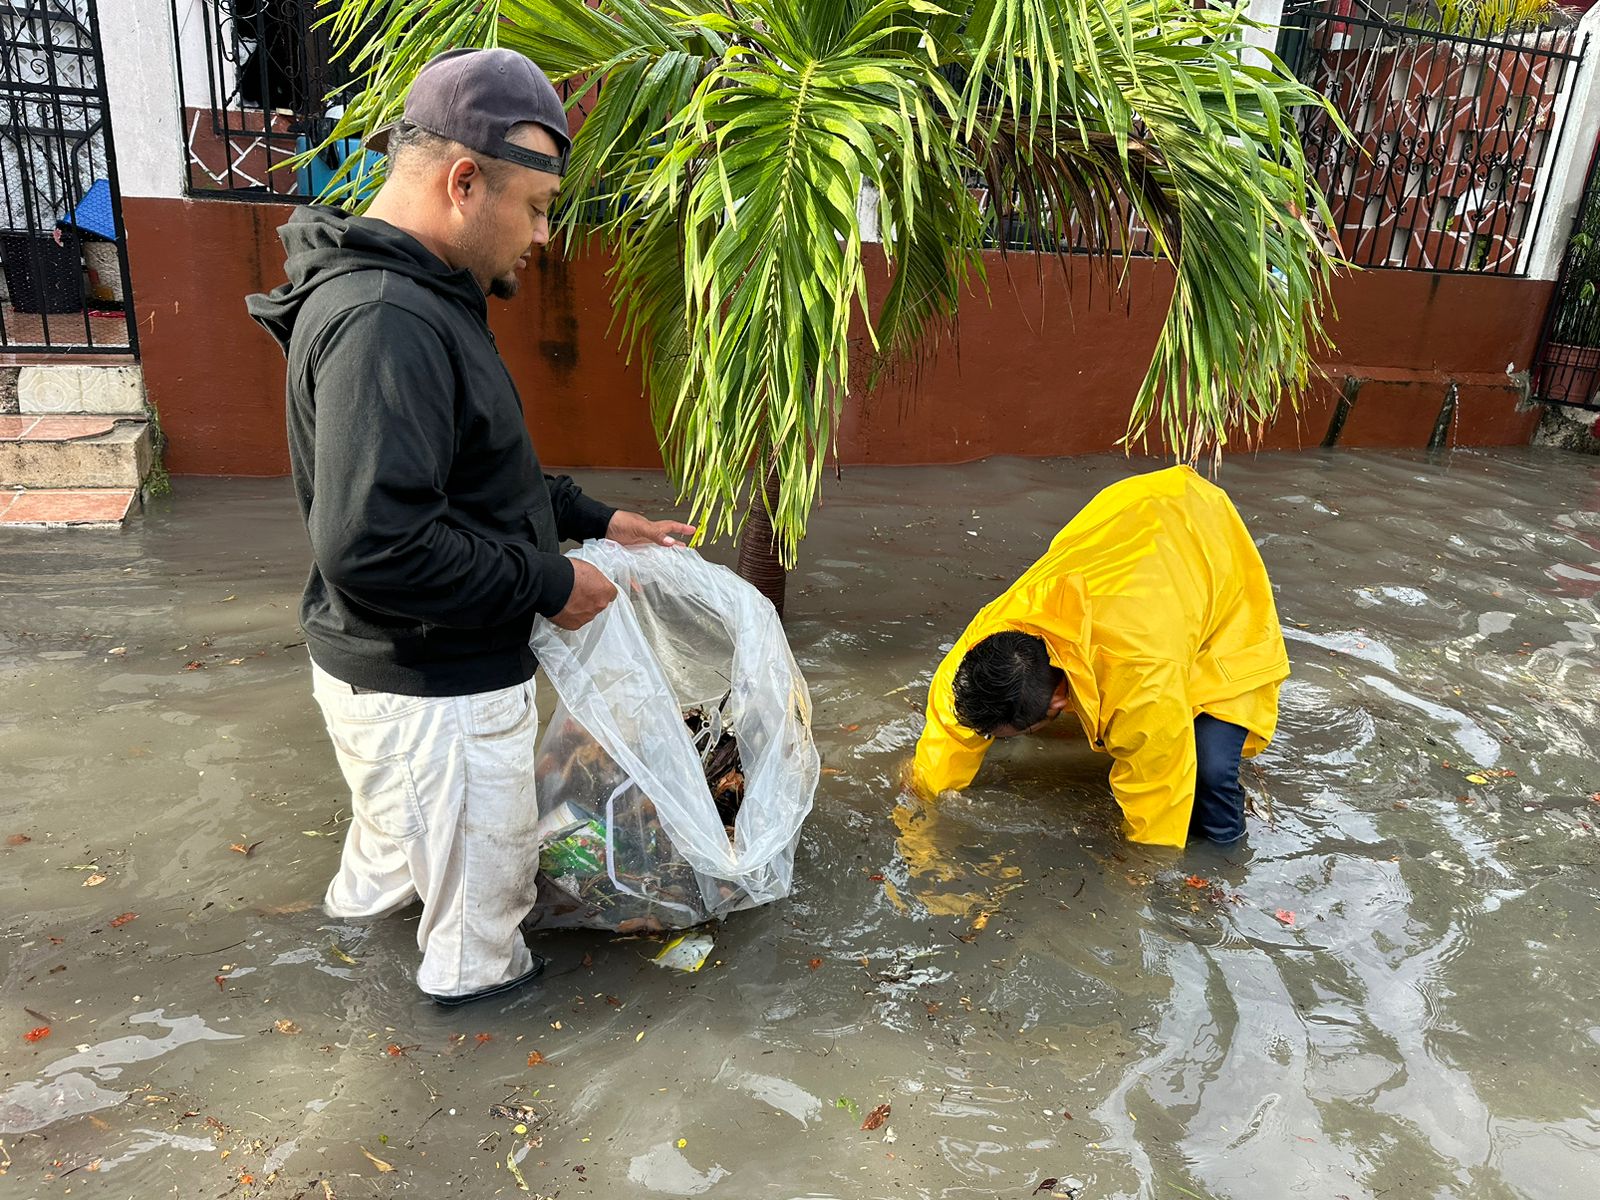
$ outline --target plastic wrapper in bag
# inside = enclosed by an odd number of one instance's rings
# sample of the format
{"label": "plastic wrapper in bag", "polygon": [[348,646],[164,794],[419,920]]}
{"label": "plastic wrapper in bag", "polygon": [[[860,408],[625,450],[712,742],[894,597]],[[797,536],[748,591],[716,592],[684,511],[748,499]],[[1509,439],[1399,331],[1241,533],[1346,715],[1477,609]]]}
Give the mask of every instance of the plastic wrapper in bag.
{"label": "plastic wrapper in bag", "polygon": [[[773,607],[749,584],[687,549],[627,548],[600,540],[574,552],[617,584],[618,600],[580,631],[565,631],[538,619],[530,641],[559,702],[541,742],[537,768],[541,850],[538,905],[527,923],[533,927],[580,926],[630,932],[687,927],[788,895],[795,849],[818,784],[820,764],[811,734],[809,695]],[[707,782],[707,762],[726,732],[736,739],[744,794],[729,828]]]}

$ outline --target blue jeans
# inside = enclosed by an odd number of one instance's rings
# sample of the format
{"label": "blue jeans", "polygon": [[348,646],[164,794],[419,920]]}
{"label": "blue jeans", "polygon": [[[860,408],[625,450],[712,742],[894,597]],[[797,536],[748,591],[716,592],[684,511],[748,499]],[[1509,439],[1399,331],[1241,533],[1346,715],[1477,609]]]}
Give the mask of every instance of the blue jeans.
{"label": "blue jeans", "polygon": [[1245,794],[1239,779],[1242,755],[1247,733],[1244,728],[1201,713],[1194,722],[1197,769],[1195,797],[1189,833],[1191,838],[1201,837],[1220,844],[1234,842],[1245,835]]}

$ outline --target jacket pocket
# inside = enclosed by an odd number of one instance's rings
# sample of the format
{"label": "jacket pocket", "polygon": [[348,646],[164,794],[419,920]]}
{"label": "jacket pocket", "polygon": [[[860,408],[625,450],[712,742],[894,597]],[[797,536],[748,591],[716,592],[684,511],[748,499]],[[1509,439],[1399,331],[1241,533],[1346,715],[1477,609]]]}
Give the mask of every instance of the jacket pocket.
{"label": "jacket pocket", "polygon": [[403,842],[421,836],[427,830],[407,754],[397,753],[373,760],[362,759],[341,751],[338,756],[343,773],[352,791],[354,815],[394,841]]}
{"label": "jacket pocket", "polygon": [[1286,652],[1281,641],[1266,641],[1212,655],[1217,672],[1223,680],[1246,688],[1257,686],[1288,675],[1288,664]]}

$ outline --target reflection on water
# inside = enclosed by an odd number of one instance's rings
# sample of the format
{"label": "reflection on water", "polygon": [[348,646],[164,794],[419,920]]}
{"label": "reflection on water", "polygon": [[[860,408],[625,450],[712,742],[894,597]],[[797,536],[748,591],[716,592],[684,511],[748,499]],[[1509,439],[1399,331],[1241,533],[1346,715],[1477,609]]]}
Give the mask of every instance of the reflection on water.
{"label": "reflection on water", "polygon": [[[790,635],[812,687],[825,774],[789,901],[722,925],[705,970],[680,976],[649,965],[655,943],[555,935],[545,987],[495,1008],[440,1013],[414,996],[414,912],[366,928],[330,925],[316,910],[348,813],[310,696],[293,620],[305,549],[282,483],[181,482],[176,500],[122,535],[5,542],[0,670],[28,710],[6,716],[0,822],[32,841],[0,848],[0,963],[7,1007],[0,1133],[20,1195],[89,1194],[272,1194],[514,1195],[608,1196],[1025,1197],[1046,1177],[1068,1181],[1084,1200],[1426,1197],[1447,1200],[1588,1196],[1600,1147],[1598,876],[1600,705],[1595,602],[1600,576],[1600,469],[1591,458],[1517,451],[1426,457],[1319,453],[1231,460],[1223,474],[1269,563],[1294,665],[1277,742],[1246,774],[1254,815],[1247,847],[1173,854],[1123,843],[1098,758],[1071,724],[996,748],[971,792],[930,807],[897,795],[931,669],[970,615],[1020,571],[1094,490],[1131,469],[1113,458],[848,474],[830,489],[791,592]],[[604,474],[588,486],[631,507],[661,507],[660,480]],[[528,1105],[521,1133],[489,1105]]]}

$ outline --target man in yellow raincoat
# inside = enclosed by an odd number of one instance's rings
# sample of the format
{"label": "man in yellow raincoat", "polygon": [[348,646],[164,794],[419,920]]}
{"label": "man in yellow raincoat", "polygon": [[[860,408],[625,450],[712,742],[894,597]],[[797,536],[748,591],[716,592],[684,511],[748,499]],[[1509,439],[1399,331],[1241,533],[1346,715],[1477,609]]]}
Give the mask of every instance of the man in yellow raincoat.
{"label": "man in yellow raincoat", "polygon": [[1267,573],[1254,543],[1227,494],[1184,466],[1132,477],[1104,489],[1056,536],[1047,552],[1013,586],[976,616],[934,675],[913,770],[913,785],[924,797],[969,786],[993,740],[1031,732],[1071,706],[1095,748],[1113,756],[1110,783],[1132,841],[1180,847],[1193,835],[1230,843],[1246,832],[1239,760],[1261,752],[1276,730],[1278,689],[1290,670]]}

